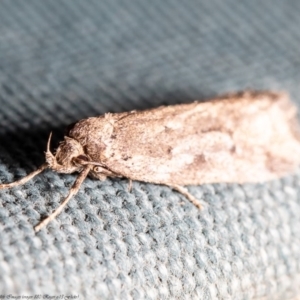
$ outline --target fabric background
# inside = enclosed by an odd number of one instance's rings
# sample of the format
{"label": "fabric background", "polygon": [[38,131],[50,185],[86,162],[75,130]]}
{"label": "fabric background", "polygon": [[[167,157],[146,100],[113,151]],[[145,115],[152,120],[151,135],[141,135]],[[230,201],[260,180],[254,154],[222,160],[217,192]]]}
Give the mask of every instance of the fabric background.
{"label": "fabric background", "polygon": [[[42,163],[49,132],[53,131],[53,149],[63,137],[65,126],[80,119],[105,113],[149,108],[161,105],[188,102],[246,88],[284,90],[288,91],[296,103],[300,106],[300,54],[300,34],[299,1],[195,1],[166,0],[138,1],[23,1],[0,1],[0,182],[8,182],[21,178]],[[287,299],[300,295],[300,171],[283,179],[261,184],[216,184],[189,187],[190,192],[207,204],[203,211],[199,211],[181,195],[164,186],[134,182],[132,192],[128,192],[126,179],[99,181],[87,179],[78,194],[56,220],[36,235],[32,227],[57,207],[74,181],[76,175],[62,175],[47,171],[23,186],[0,191],[0,295],[38,295],[45,296],[72,295],[78,299]]]}

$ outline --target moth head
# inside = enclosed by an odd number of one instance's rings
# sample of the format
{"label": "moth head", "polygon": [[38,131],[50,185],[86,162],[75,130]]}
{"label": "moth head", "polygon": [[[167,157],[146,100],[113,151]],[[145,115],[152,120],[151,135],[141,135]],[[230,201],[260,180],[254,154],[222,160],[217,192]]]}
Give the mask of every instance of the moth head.
{"label": "moth head", "polygon": [[48,141],[46,155],[46,162],[43,164],[36,170],[21,179],[11,183],[4,184],[0,184],[0,189],[14,187],[25,183],[46,169],[49,168],[61,173],[71,173],[77,171],[81,172],[80,173],[77,178],[69,192],[67,196],[57,210],[41,222],[35,227],[35,231],[38,231],[45,226],[59,214],[63,208],[68,202],[78,191],[82,183],[87,176],[91,170],[93,165],[98,165],[98,162],[90,162],[88,157],[84,153],[83,148],[80,143],[73,139],[65,136],[65,140],[61,143],[56,152],[54,156],[50,150],[50,142],[52,134],[50,134]]}
{"label": "moth head", "polygon": [[82,145],[76,140],[69,137],[65,137],[64,141],[62,141],[56,151],[55,155],[52,154],[50,150],[50,144],[51,134],[50,134],[47,146],[46,157],[46,161],[48,164],[49,168],[61,173],[72,173],[76,171],[81,171],[85,162],[89,160],[88,159],[84,152]]}

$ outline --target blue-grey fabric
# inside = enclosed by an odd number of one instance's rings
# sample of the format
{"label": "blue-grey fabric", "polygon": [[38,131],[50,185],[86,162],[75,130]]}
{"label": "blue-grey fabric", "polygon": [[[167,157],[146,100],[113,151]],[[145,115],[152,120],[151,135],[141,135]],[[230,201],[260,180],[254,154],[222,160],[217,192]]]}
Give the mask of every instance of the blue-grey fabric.
{"label": "blue-grey fabric", "polygon": [[[63,137],[65,126],[77,120],[110,112],[119,112],[203,99],[226,92],[247,89],[288,90],[296,104],[300,106],[300,17],[300,1],[237,1],[174,0],[130,1],[27,1],[0,1],[0,182],[8,182],[19,179],[39,166],[44,160],[44,153],[49,133],[53,131],[53,150]],[[48,170],[23,186],[0,191],[0,295],[54,296],[65,295],[80,299],[288,299],[300,296],[300,171],[273,182],[240,185],[236,184],[215,184],[188,187],[190,192],[205,203],[204,211],[200,211],[183,196],[167,187],[134,181],[132,191],[128,192],[128,179],[98,181],[88,178],[75,198],[70,201],[67,207],[47,228],[36,234],[32,227],[58,207],[77,175],[61,175]]]}

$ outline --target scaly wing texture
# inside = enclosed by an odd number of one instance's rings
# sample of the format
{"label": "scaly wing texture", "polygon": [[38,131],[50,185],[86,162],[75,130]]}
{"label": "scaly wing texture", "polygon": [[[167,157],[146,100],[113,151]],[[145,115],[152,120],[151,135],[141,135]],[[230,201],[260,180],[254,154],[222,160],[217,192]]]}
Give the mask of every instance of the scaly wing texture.
{"label": "scaly wing texture", "polygon": [[189,104],[161,107],[155,109],[138,112],[115,114],[107,114],[101,117],[83,120],[71,130],[70,136],[78,140],[84,146],[89,156],[95,161],[101,161],[112,171],[125,177],[137,180],[157,183],[186,185],[219,182],[253,182],[269,180],[293,171],[300,161],[300,146],[298,126],[296,118],[296,109],[285,94],[266,92],[247,92],[243,93],[228,95],[209,102],[202,103],[196,102]]}

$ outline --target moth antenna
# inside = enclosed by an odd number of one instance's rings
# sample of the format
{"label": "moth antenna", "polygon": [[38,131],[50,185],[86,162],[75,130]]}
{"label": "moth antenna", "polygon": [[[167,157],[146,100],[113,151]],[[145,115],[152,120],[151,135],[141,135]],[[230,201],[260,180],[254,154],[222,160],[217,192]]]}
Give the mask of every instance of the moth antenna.
{"label": "moth antenna", "polygon": [[179,185],[171,185],[169,186],[183,195],[193,204],[198,208],[201,209],[203,208],[202,205],[199,200],[194,197],[187,189]]}
{"label": "moth antenna", "polygon": [[19,185],[23,185],[24,184],[37,175],[43,171],[47,168],[48,168],[48,163],[44,163],[36,170],[29,174],[23,178],[17,181],[10,183],[4,184],[0,184],[0,189],[11,188]]}
{"label": "moth antenna", "polygon": [[52,132],[50,132],[49,137],[47,143],[47,152],[50,152],[51,154],[50,148],[50,144],[52,136]]}
{"label": "moth antenna", "polygon": [[90,170],[91,170],[91,166],[86,166],[83,170],[79,175],[74,183],[67,196],[57,209],[50,215],[36,226],[35,227],[35,231],[37,232],[47,225],[51,221],[56,218],[56,216],[60,214],[71,198],[75,195],[76,195],[79,190],[81,185],[87,176]]}
{"label": "moth antenna", "polygon": [[52,132],[50,132],[49,137],[47,142],[46,157],[48,159],[52,161],[54,160],[56,161],[54,156],[50,150],[50,145],[52,136]]}
{"label": "moth antenna", "polygon": [[51,169],[56,170],[57,162],[55,157],[50,150],[50,144],[52,136],[52,132],[50,132],[49,137],[47,143],[47,148],[45,153],[46,159],[46,161],[48,165]]}

